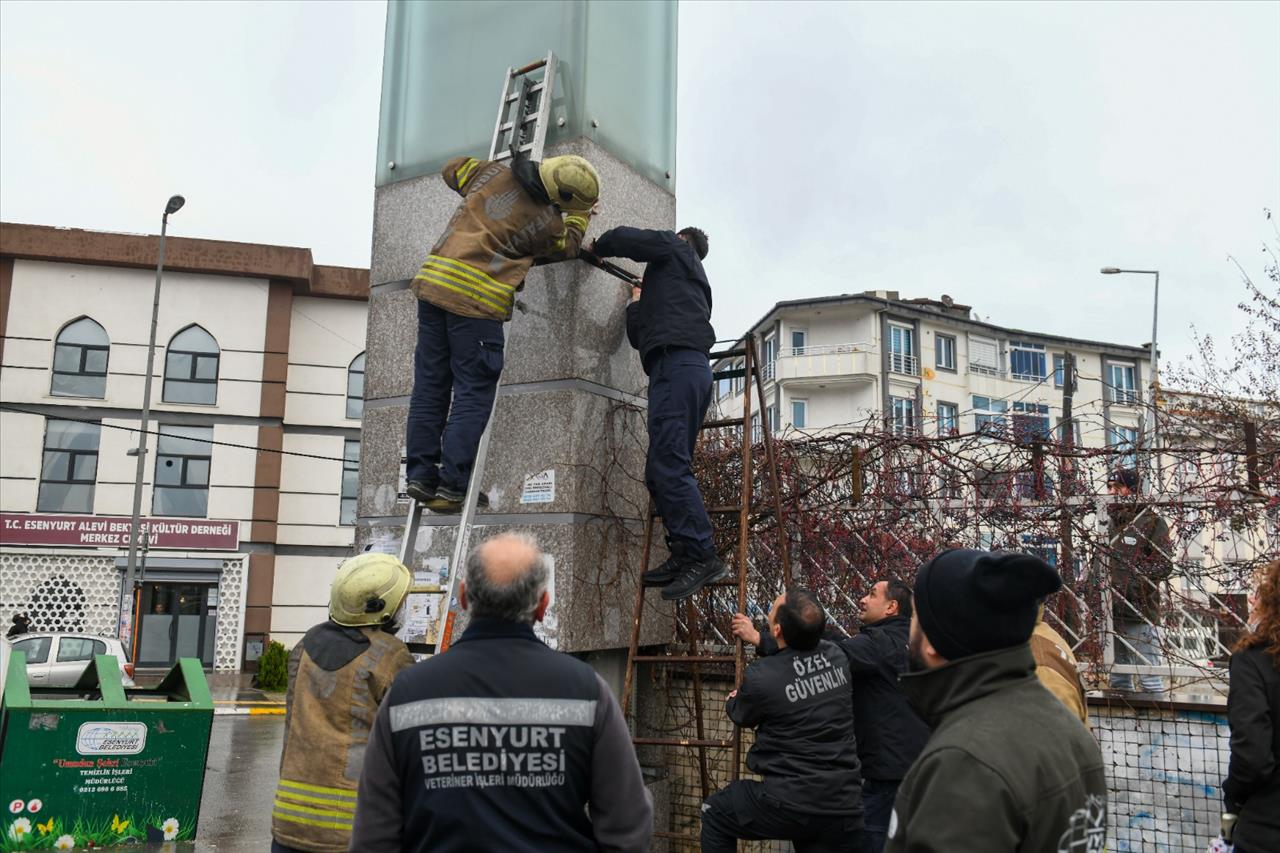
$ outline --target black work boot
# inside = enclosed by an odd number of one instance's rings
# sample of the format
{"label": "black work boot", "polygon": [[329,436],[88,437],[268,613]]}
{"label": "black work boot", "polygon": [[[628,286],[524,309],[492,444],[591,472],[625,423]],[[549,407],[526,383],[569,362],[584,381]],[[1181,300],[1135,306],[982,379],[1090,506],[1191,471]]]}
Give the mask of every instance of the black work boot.
{"label": "black work boot", "polygon": [[[426,502],[426,507],[433,512],[444,514],[452,514],[460,512],[466,496],[465,491],[453,488],[442,484],[436,490],[435,497]],[[479,492],[477,496],[477,509],[487,509],[490,505],[488,496],[483,492]]]}
{"label": "black work boot", "polygon": [[695,594],[707,584],[722,579],[728,575],[728,570],[724,562],[717,555],[713,555],[699,560],[685,559],[680,566],[680,573],[676,579],[662,590],[661,596],[665,600],[679,600],[687,598]]}
{"label": "black work boot", "polygon": [[434,499],[437,493],[437,486],[429,486],[424,482],[416,480],[409,480],[405,490],[409,497],[419,503],[426,503]]}
{"label": "black work boot", "polygon": [[685,548],[684,543],[667,539],[667,546],[671,556],[657,567],[645,571],[642,575],[642,582],[644,586],[665,586],[675,580],[680,573],[682,561],[684,560]]}

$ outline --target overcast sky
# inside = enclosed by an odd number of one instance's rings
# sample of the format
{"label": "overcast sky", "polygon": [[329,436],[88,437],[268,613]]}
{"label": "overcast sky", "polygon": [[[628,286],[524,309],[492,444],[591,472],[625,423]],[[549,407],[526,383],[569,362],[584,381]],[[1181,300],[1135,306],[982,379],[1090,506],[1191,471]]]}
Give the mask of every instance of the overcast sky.
{"label": "overcast sky", "polygon": [[[722,338],[738,334],[779,299],[891,288],[913,297],[949,294],[998,324],[1137,345],[1150,339],[1150,278],[1098,275],[1101,265],[1161,269],[1161,348],[1169,360],[1191,352],[1191,325],[1220,336],[1241,326],[1235,306],[1243,292],[1228,253],[1260,274],[1262,240],[1275,236],[1262,208],[1280,211],[1280,3],[845,4],[681,3],[678,174],[679,219],[705,228],[713,239],[708,268],[718,295],[714,322]],[[368,265],[385,8],[382,3],[23,3],[0,2],[0,219],[130,232],[155,232],[165,198],[182,191],[189,204],[172,222],[175,234],[312,247],[318,263]]]}

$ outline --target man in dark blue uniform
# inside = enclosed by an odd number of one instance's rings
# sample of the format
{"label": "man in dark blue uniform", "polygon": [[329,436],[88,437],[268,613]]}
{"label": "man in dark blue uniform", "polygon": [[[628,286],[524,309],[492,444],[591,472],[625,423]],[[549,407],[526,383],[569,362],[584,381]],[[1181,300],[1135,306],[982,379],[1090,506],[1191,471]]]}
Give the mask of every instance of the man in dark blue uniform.
{"label": "man in dark blue uniform", "polygon": [[666,529],[670,558],[657,568],[644,572],[645,585],[663,586],[662,597],[669,600],[684,599],[728,573],[724,563],[718,558],[712,537],[712,526],[691,467],[700,426],[711,398],[712,380],[708,355],[716,337],[710,322],[712,291],[702,261],[708,252],[708,239],[702,230],[690,227],[677,232],[620,227],[606,232],[593,244],[593,251],[603,257],[619,256],[646,263],[642,287],[627,307],[626,325],[629,342],[639,352],[649,381],[648,401],[649,446],[644,479]]}
{"label": "man in dark blue uniform", "polygon": [[[931,731],[911,706],[898,684],[898,676],[908,670],[907,646],[912,608],[912,588],[900,579],[879,580],[859,602],[861,631],[851,637],[843,636],[832,627],[823,636],[840,647],[849,661],[852,686],[852,706],[857,747],[863,779],[861,798],[864,811],[865,833],[871,850],[880,851],[885,844],[893,802],[901,781],[926,744]],[[757,656],[776,655],[779,647],[771,635],[756,630],[747,616],[737,613],[731,622],[734,635],[757,647]]]}
{"label": "man in dark blue uniform", "polygon": [[855,739],[853,712],[849,697],[851,679],[849,661],[836,645],[822,638],[827,615],[810,591],[794,586],[775,600],[768,616],[769,633],[778,651],[751,664],[739,688],[729,695],[725,710],[736,725],[756,728],[756,737],[747,759],[748,768],[763,777],[763,781],[739,780],[707,799],[702,807],[701,850],[705,853],[733,853],[737,839],[784,839],[792,841],[797,853],[841,852],[862,853],[870,849],[863,834],[860,768]]}

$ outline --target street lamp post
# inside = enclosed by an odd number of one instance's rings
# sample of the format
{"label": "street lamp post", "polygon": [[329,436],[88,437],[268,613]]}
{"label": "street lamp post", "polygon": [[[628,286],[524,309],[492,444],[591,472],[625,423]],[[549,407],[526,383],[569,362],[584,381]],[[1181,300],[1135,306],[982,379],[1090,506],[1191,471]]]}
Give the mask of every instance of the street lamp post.
{"label": "street lamp post", "polygon": [[174,195],[167,202],[162,219],[150,328],[150,332],[144,380],[143,401],[137,447],[128,453],[137,457],[126,574],[121,596],[121,617],[118,632],[122,640],[126,639],[126,624],[131,636],[134,631],[132,609],[138,552],[142,491],[145,471],[155,349],[168,217],[182,208],[185,203],[184,196]]}
{"label": "street lamp post", "polygon": [[[1159,271],[1122,269],[1114,267],[1105,267],[1100,270],[1101,274],[1109,275],[1120,274],[1148,274],[1154,276],[1152,333],[1150,347],[1150,392],[1151,426],[1148,432],[1149,438],[1149,445],[1155,457],[1153,466],[1158,475],[1160,464],[1157,451],[1158,425],[1157,399],[1158,389],[1157,331],[1158,323]],[[1155,484],[1151,483],[1153,492]]]}

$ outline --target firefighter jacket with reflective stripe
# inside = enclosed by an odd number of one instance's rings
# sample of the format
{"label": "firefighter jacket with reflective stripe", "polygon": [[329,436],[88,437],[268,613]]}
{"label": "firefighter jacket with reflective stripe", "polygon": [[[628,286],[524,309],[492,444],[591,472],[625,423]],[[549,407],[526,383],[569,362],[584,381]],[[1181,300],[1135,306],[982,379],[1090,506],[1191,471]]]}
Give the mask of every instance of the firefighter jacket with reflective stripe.
{"label": "firefighter jacket with reflective stripe", "polygon": [[590,218],[584,215],[563,216],[540,189],[540,179],[530,177],[523,183],[506,163],[459,157],[446,164],[442,172],[446,184],[463,198],[412,284],[415,295],[459,316],[510,320],[515,297],[535,259],[560,260],[577,256]]}
{"label": "firefighter jacket with reflective stripe", "polygon": [[588,664],[546,647],[526,624],[474,617],[461,638],[445,653],[416,665],[397,679],[375,722],[361,779],[351,849],[363,853],[591,853],[640,853],[649,849],[652,832],[652,804],[620,709],[606,685]]}
{"label": "firefighter jacket with reflective stripe", "polygon": [[317,853],[347,852],[356,802],[356,791],[370,729],[379,706],[397,673],[414,662],[403,642],[378,628],[349,628],[327,622],[312,628],[290,653],[284,744],[272,815],[272,836],[284,846]]}

